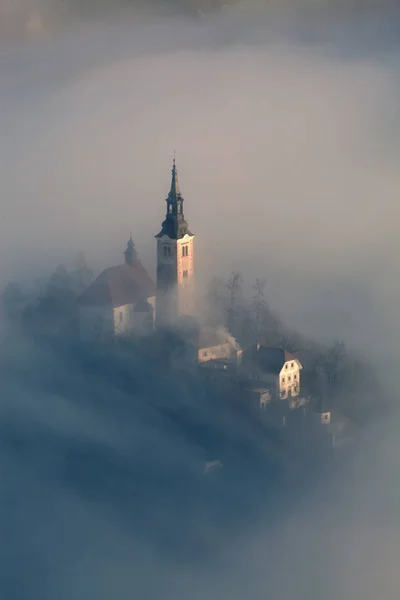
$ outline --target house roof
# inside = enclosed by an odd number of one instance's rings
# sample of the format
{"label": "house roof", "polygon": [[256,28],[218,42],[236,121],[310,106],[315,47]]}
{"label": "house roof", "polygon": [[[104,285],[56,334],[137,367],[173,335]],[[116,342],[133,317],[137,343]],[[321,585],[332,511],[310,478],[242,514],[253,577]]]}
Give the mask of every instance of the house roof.
{"label": "house roof", "polygon": [[78,300],[78,305],[92,305],[100,306],[111,305],[115,308],[128,304],[135,304],[154,296],[156,288],[154,283],[145,269],[138,259],[133,267],[128,264],[123,264],[113,267],[105,269],[91,285],[87,289]]}
{"label": "house roof", "polygon": [[252,346],[252,360],[266,373],[279,374],[286,362],[291,361],[295,361],[299,364],[297,357],[291,353],[281,348],[275,347],[260,346],[259,348]]}
{"label": "house roof", "polygon": [[296,356],[295,355],[291,353],[286,350],[284,350],[285,362],[291,361],[298,360]]}

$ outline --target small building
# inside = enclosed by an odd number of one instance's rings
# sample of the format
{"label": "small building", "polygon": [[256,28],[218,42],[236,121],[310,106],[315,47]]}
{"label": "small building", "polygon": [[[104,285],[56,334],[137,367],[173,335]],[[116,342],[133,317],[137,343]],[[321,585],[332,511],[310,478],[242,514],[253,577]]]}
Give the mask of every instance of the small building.
{"label": "small building", "polygon": [[331,445],[335,450],[350,447],[353,443],[355,438],[356,430],[355,424],[348,418],[336,410],[330,409],[329,411],[326,406],[312,414],[319,424],[321,429],[331,441]]}
{"label": "small building", "polygon": [[224,363],[228,365],[238,366],[241,362],[242,356],[242,349],[234,337],[230,334],[226,328],[222,327],[201,326],[199,330],[198,355],[198,360],[199,364],[209,363],[210,367],[216,364],[220,365]]}
{"label": "small building", "polygon": [[283,400],[291,399],[300,397],[300,374],[302,366],[297,357],[288,351],[281,348],[255,345],[246,351],[243,361],[242,373],[253,381],[257,381],[261,387],[266,387],[270,389],[273,395]]}
{"label": "small building", "polygon": [[132,333],[146,333],[152,330],[154,325],[155,301],[155,285],[138,257],[131,237],[125,252],[125,263],[117,266],[105,269],[85,291],[78,300],[77,305],[79,334],[82,339],[87,341],[108,340],[114,337]]}

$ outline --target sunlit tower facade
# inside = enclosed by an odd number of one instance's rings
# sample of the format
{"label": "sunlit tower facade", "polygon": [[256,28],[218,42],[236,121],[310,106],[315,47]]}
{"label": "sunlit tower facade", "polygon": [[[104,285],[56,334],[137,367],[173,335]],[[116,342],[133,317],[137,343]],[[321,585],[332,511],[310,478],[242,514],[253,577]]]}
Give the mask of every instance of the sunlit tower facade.
{"label": "sunlit tower facade", "polygon": [[174,158],[172,170],[171,188],[166,199],[167,210],[165,219],[162,224],[161,231],[155,236],[157,241],[156,321],[156,325],[160,327],[173,324],[180,317],[185,315],[195,316],[194,262],[194,235],[189,229],[188,224],[184,217],[184,199],[179,189],[177,169]]}

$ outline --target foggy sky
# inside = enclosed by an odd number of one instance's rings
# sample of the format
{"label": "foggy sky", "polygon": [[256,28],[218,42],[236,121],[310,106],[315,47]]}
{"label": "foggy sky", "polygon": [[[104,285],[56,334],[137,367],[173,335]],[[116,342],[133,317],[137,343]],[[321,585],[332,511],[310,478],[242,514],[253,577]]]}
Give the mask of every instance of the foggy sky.
{"label": "foggy sky", "polygon": [[314,334],[349,335],[349,322],[357,344],[365,344],[364,328],[373,328],[380,305],[386,314],[395,306],[397,266],[390,258],[397,255],[397,211],[395,199],[398,183],[397,96],[398,90],[397,47],[363,29],[346,30],[347,22],[308,30],[308,39],[302,44],[298,32],[291,37],[287,23],[273,29],[256,21],[211,18],[201,21],[158,21],[136,28],[135,22],[106,30],[89,29],[27,46],[6,46],[2,51],[0,176],[2,183],[1,281],[29,278],[61,262],[70,263],[81,249],[97,271],[120,261],[131,230],[144,265],[155,275],[155,236],[164,217],[172,154],[175,148],[187,219],[197,236],[198,277],[205,282],[214,274],[226,276],[232,269],[242,270],[249,288],[255,276],[267,276],[269,300],[295,325],[299,320]]}
{"label": "foggy sky", "polygon": [[[210,16],[200,21],[182,19],[74,29],[33,42],[3,44],[0,56],[0,176],[2,200],[0,248],[0,281],[19,280],[28,284],[62,262],[69,264],[81,249],[97,270],[120,262],[131,231],[143,264],[155,275],[155,236],[163,219],[174,148],[188,223],[196,235],[197,266],[200,281],[241,269],[249,288],[255,277],[267,276],[267,299],[288,324],[318,338],[342,337],[384,364],[398,362],[398,208],[399,170],[398,45],[384,16],[367,26],[345,21],[323,23],[311,30],[285,20],[275,27],[249,17],[245,26],[235,18]],[[395,479],[399,452],[395,425],[381,424],[365,435],[364,451],[370,447],[368,437],[382,442],[367,466],[362,460],[357,481],[343,481],[343,495],[334,494],[320,505],[314,496],[306,506],[291,506],[271,533],[267,516],[256,536],[253,531],[227,550],[220,561],[205,569],[165,561],[142,543],[105,506],[94,506],[67,486],[37,479],[30,462],[13,462],[3,444],[8,488],[2,490],[3,515],[10,515],[10,544],[6,563],[11,577],[43,582],[40,598],[126,598],[137,588],[142,598],[222,599],[265,598],[271,588],[273,598],[382,600],[397,598],[398,494]],[[33,392],[15,372],[2,379],[4,396],[18,401],[6,407],[17,421],[27,412],[26,430],[32,422],[53,439],[98,441],[123,455],[127,451],[120,439],[121,421],[110,434],[108,417],[99,416],[92,407],[83,415],[62,397],[46,396],[39,385]],[[32,400],[40,402],[37,414],[30,414]],[[43,357],[38,373],[46,373],[47,357]],[[31,365],[30,349],[20,361]],[[26,480],[34,494],[25,498]],[[53,551],[57,535],[64,545]],[[172,449],[163,438],[159,448]],[[179,441],[176,452],[186,451]]]}

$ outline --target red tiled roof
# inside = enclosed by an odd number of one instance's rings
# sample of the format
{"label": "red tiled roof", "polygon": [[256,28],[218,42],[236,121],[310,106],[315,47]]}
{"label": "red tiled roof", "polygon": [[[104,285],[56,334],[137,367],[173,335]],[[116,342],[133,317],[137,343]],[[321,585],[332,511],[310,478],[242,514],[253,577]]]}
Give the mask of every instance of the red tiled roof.
{"label": "red tiled roof", "polygon": [[155,296],[156,287],[146,270],[138,260],[135,266],[124,264],[105,269],[99,276],[87,289],[78,300],[78,305],[96,305],[98,306],[111,304],[115,308],[128,304],[135,304],[148,298]]}

